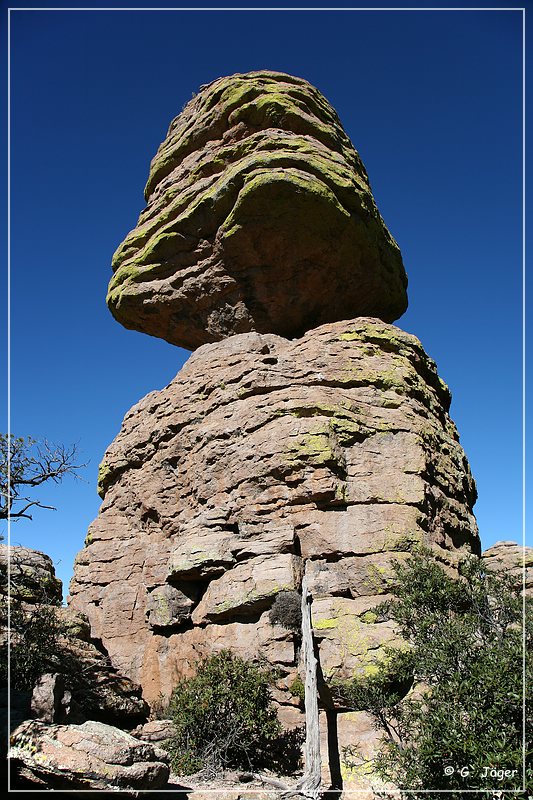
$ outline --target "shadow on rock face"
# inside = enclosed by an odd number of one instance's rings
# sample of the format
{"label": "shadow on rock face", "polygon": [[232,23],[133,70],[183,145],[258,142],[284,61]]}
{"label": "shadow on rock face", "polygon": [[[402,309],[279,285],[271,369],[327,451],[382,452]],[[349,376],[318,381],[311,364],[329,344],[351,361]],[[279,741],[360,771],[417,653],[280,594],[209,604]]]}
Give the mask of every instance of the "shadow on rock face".
{"label": "shadow on rock face", "polygon": [[391,323],[405,311],[407,281],[399,248],[385,226],[372,196],[366,171],[335,112],[318,90],[302,79],[267,71],[241,74],[218,79],[202,89],[171,124],[167,136],[153,160],[146,190],[147,205],[134,229],[118,249],[113,260],[114,275],[109,285],[108,304],[115,318],[127,327],[149,333],[188,349],[238,333],[255,331],[293,338],[323,323],[361,316],[374,316]]}

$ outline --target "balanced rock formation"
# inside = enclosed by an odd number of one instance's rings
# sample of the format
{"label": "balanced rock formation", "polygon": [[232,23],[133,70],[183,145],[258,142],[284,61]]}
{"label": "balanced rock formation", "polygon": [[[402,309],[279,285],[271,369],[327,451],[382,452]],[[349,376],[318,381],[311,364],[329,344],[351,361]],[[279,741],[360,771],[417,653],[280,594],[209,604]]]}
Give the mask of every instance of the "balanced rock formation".
{"label": "balanced rock formation", "polygon": [[381,645],[393,635],[389,622],[376,622],[372,610],[387,591],[388,565],[422,542],[437,548],[443,560],[454,564],[461,553],[480,550],[472,508],[477,493],[449,411],[450,394],[417,338],[377,319],[361,318],[322,326],[293,342],[271,334],[245,333],[199,348],[168,387],[148,395],[127,414],[121,431],[106,453],[100,471],[101,509],[78,556],[71,590],[71,606],[88,614],[94,636],[101,639],[115,666],[141,685],[148,701],[169,694],[179,676],[193,673],[199,657],[228,646],[244,657],[264,657],[287,677],[279,685],[278,701],[294,708],[289,688],[297,669],[292,633],[270,623],[269,610],[278,592],[299,589],[304,569],[313,595],[313,622],[319,645],[321,668],[326,678],[350,677],[356,670],[371,669]]}
{"label": "balanced rock formation", "polygon": [[221,78],[203,87],[173,122],[153,161],[145,193],[147,204],[136,226],[116,252],[113,261],[114,275],[109,286],[108,305],[116,319],[128,328],[140,330],[189,349],[239,333],[254,331],[293,338],[321,324],[366,315],[392,322],[405,311],[407,281],[398,246],[386,228],[373,199],[366,170],[329,102],[307,81],[277,72],[262,71]]}
{"label": "balanced rock formation", "polygon": [[[335,705],[334,681],[373,671],[397,632],[373,610],[390,592],[390,565],[423,543],[452,569],[464,553],[481,551],[472,509],[477,492],[449,410],[450,393],[417,338],[390,324],[405,311],[407,281],[400,253],[375,206],[364,166],[327,100],[306,81],[279,73],[261,71],[219,79],[203,88],[174,121],[152,164],[146,190],[147,208],[115,254],[107,304],[120,323],[196,351],[169,386],[142,399],[125,417],[121,431],[104,456],[97,481],[103,503],[78,556],[70,589],[70,608],[88,614],[93,639],[99,641],[116,669],[141,685],[148,702],[169,696],[179,678],[195,673],[200,658],[227,648],[245,658],[269,662],[278,678],[274,694],[285,727],[301,724],[302,658],[298,637],[269,614],[281,592],[311,597],[312,629],[303,650],[317,655],[320,668],[305,671],[320,678],[322,753],[328,751],[332,785],[341,786],[339,746],[363,738],[365,754],[375,753],[376,737],[369,718]],[[314,741],[313,792],[319,771],[317,725],[307,724]]]}
{"label": "balanced rock formation", "polygon": [[149,743],[138,740],[125,732],[99,722],[90,721],[80,725],[51,725],[35,720],[29,720],[18,727],[11,737],[10,761],[17,780],[24,779],[34,786],[50,789],[110,791],[127,790],[159,790],[167,784],[169,774],[168,757],[165,752]]}

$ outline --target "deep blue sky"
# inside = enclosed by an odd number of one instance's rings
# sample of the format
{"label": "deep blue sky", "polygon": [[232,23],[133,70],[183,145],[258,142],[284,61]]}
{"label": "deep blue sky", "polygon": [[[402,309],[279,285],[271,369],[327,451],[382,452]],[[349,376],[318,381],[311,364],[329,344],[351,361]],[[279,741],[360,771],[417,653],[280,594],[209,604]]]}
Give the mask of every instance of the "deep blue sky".
{"label": "deep blue sky", "polygon": [[165,386],[189,354],[156,339],[123,329],[106,310],[105,297],[113,251],[138,220],[149,163],[172,120],[201,84],[230,73],[266,68],[293,73],[315,84],[334,106],[366,166],[378,207],[402,251],[409,278],[409,310],[397,324],[418,336],[453,392],[452,413],[478,485],[477,515],[484,547],[499,539],[522,538],[521,408],[522,266],[521,244],[522,14],[516,11],[269,11],[119,12],[17,11],[11,13],[12,432],[78,444],[88,465],[85,484],[68,481],[43,493],[59,510],[35,512],[34,521],[12,525],[12,540],[50,553],[64,582],[70,577],[73,559],[98,508],[96,473],[102,454],[119,429],[124,413],[147,392]]}

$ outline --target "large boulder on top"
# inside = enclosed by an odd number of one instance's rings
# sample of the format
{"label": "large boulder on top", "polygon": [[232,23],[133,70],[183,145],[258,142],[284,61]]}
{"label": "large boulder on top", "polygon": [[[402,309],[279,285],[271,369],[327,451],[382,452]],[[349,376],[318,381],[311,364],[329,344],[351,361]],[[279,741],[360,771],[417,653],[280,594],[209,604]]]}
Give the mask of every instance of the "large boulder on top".
{"label": "large boulder on top", "polygon": [[293,338],[323,323],[367,315],[392,323],[405,311],[407,281],[398,246],[386,228],[373,199],[366,170],[331,105],[317,89],[304,80],[276,72],[260,71],[221,78],[202,88],[173,121],[152,163],[145,193],[147,204],[136,226],[115,253],[107,302],[115,318],[127,328],[142,331],[189,349],[238,333],[255,331]]}
{"label": "large boulder on top", "polygon": [[101,639],[116,667],[141,685],[147,701],[169,694],[179,677],[193,673],[200,657],[230,646],[244,658],[263,657],[278,669],[278,702],[294,709],[291,687],[299,667],[293,634],[270,620],[269,611],[279,592],[299,590],[305,568],[313,598],[313,620],[324,677],[350,677],[355,670],[370,669],[393,634],[391,623],[378,621],[372,609],[387,595],[391,560],[404,558],[419,542],[436,548],[441,560],[452,565],[464,554],[480,549],[472,507],[477,493],[449,411],[450,394],[417,338],[374,318],[322,325],[295,342],[270,334],[245,333],[199,348],[168,387],[148,395],[126,415],[121,431],[106,453],[98,476],[103,505],[76,560],[70,605],[89,614],[94,637]]}

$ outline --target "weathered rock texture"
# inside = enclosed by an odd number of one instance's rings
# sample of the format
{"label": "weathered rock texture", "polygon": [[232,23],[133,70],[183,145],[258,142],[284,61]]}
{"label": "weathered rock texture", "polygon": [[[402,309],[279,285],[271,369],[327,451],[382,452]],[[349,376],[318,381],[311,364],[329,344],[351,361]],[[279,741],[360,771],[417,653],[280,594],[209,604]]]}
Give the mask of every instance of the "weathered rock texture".
{"label": "weathered rock texture", "polygon": [[390,622],[376,623],[372,608],[385,597],[390,560],[405,557],[414,544],[423,542],[436,548],[445,562],[454,563],[463,551],[480,551],[472,508],[476,494],[469,468],[448,411],[450,394],[417,339],[395,327],[369,318],[324,325],[292,343],[276,335],[242,334],[197,350],[168,388],[149,394],[127,414],[121,431],[106,453],[100,469],[99,485],[103,500],[99,516],[90,527],[84,550],[78,555],[71,590],[71,606],[88,614],[94,636],[102,640],[115,666],[141,685],[148,700],[169,694],[178,677],[193,672],[199,657],[228,646],[246,658],[264,657],[282,671],[275,697],[295,720],[300,702],[289,689],[298,670],[292,633],[269,622],[269,609],[278,591],[299,589],[304,568],[314,600],[311,613],[324,677],[348,677],[358,670],[371,670],[383,643],[393,636]]}
{"label": "weathered rock texture", "polygon": [[0,594],[8,595],[8,572],[10,585],[9,592],[12,600],[30,603],[45,603],[55,605],[60,604],[62,600],[62,583],[56,576],[52,560],[49,556],[42,552],[21,546],[13,546],[9,547],[5,544],[0,544]]}
{"label": "weathered rock texture", "polygon": [[201,90],[171,123],[167,136],[153,159],[145,194],[148,204],[134,229],[115,253],[107,303],[116,319],[126,327],[146,332],[189,349],[238,333],[255,331],[293,337],[324,323],[368,314],[392,323],[405,311],[407,281],[398,247],[385,226],[372,196],[366,171],[331,105],[307,81],[280,73],[261,71],[218,79]]}
{"label": "weathered rock texture", "polygon": [[45,673],[39,677],[33,689],[31,701],[31,716],[45,723],[68,722],[84,722],[83,718],[73,719],[72,698],[71,692],[66,688],[63,676],[59,673]]}
{"label": "weathered rock texture", "polygon": [[156,744],[164,742],[172,738],[175,734],[175,726],[172,720],[168,719],[153,719],[131,731],[136,738]]}
{"label": "weathered rock texture", "polygon": [[486,568],[497,571],[502,571],[511,576],[516,582],[516,587],[524,587],[526,596],[533,596],[533,547],[524,547],[513,541],[499,541],[482,553]]}
{"label": "weathered rock texture", "polygon": [[[91,640],[90,624],[86,616],[72,609],[58,607],[62,599],[62,583],[56,576],[52,560],[42,552],[19,546],[0,544],[0,638],[1,656],[7,658],[7,624],[8,558],[10,563],[10,596],[12,613],[22,614],[23,618],[31,621],[32,615],[37,608],[50,608],[59,620],[57,651],[43,654],[43,661],[47,658],[50,673],[44,676],[35,689],[31,711],[34,715],[53,722],[95,720],[132,727],[147,719],[149,709],[141,694],[141,689],[128,678],[118,673],[107,655],[97,648]],[[11,703],[12,721],[19,723],[22,717],[30,715],[30,702],[25,698],[18,712]],[[12,630],[12,646],[18,646],[17,625]],[[0,719],[7,717],[7,706],[0,709]],[[12,700],[17,700],[18,694],[12,692]]]}
{"label": "weathered rock texture", "polygon": [[[147,719],[149,709],[141,694],[141,688],[135,683],[116,669],[107,655],[97,648],[91,640],[83,638],[72,628],[60,639],[56,668],[62,672],[67,693],[66,703],[74,707],[74,715],[72,721],[79,722],[80,718],[101,721],[109,724],[129,728]],[[61,609],[63,620],[71,613],[70,609]],[[55,721],[65,721],[60,717]]]}
{"label": "weathered rock texture", "polygon": [[18,778],[24,778],[35,784],[51,789],[75,789],[105,791],[128,790],[148,790],[161,789],[166,785],[169,774],[167,754],[150,743],[140,741],[127,733],[102,723],[90,721],[80,725],[48,725],[35,719],[22,723],[12,735],[9,757]]}

